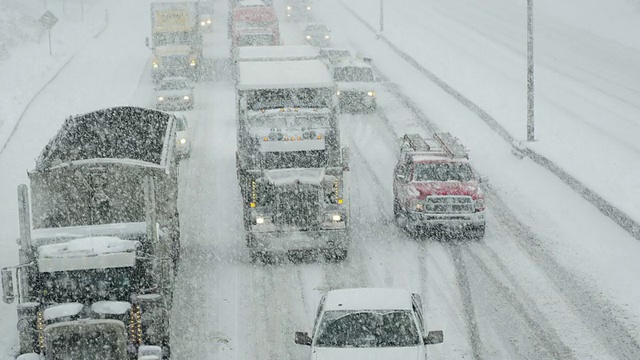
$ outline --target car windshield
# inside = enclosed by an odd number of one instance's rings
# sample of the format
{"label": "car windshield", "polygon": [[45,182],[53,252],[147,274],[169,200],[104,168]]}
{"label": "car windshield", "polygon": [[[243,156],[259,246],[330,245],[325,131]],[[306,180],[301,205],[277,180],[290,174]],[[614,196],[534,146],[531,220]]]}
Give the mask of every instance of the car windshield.
{"label": "car windshield", "polygon": [[328,28],[324,25],[315,25],[311,26],[308,26],[305,30],[305,32],[316,32],[314,33],[321,32],[328,32]]}
{"label": "car windshield", "polygon": [[162,90],[178,90],[189,89],[189,85],[186,81],[180,80],[177,80],[173,81],[165,81],[161,84],[159,89]]}
{"label": "car windshield", "polygon": [[326,311],[319,327],[315,345],[319,347],[407,347],[420,345],[421,341],[418,329],[411,312],[407,310],[347,311]]}
{"label": "car windshield", "polygon": [[437,163],[419,163],[415,165],[413,175],[413,181],[419,182],[438,181],[447,181],[468,182],[474,180],[474,173],[469,164],[457,162],[439,162]]}
{"label": "car windshield", "polygon": [[371,68],[363,67],[334,67],[333,77],[335,81],[342,82],[373,82],[374,80],[373,74]]}

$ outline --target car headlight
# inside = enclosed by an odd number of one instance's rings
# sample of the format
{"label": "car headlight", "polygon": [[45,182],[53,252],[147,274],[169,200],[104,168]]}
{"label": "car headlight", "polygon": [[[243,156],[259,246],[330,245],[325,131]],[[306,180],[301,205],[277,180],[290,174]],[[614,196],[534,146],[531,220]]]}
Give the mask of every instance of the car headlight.
{"label": "car headlight", "polygon": [[163,101],[164,99],[164,97],[160,96],[158,97],[158,101]]}
{"label": "car headlight", "polygon": [[182,98],[185,100],[189,100],[190,97],[186,95]]}
{"label": "car headlight", "polygon": [[312,36],[308,35],[307,34],[306,39],[311,39],[311,37]]}
{"label": "car headlight", "polygon": [[209,18],[207,21],[207,24],[211,24],[212,22]]}
{"label": "car headlight", "polygon": [[307,10],[311,10],[311,7],[309,6],[307,6]]}
{"label": "car headlight", "polygon": [[338,90],[336,93],[337,96],[338,94],[338,97],[341,93],[342,92]]}
{"label": "car headlight", "polygon": [[372,97],[376,95],[375,91],[370,91],[366,94],[371,97]]}
{"label": "car headlight", "polygon": [[325,39],[329,39],[331,37],[329,35],[325,35]]}
{"label": "car headlight", "polygon": [[333,215],[332,216],[332,221],[335,222],[340,222],[342,219],[340,214],[335,214]]}
{"label": "car headlight", "polygon": [[264,217],[262,217],[258,216],[257,218],[256,216],[256,224],[264,224],[265,220]]}
{"label": "car headlight", "polygon": [[207,23],[208,22],[202,21],[201,21],[200,25],[203,26],[205,26]]}
{"label": "car headlight", "polygon": [[179,141],[179,143],[183,145],[186,144],[187,140],[186,138],[181,138]]}
{"label": "car headlight", "polygon": [[153,61],[155,62],[152,62],[153,69],[154,68],[158,68],[158,66],[159,66],[157,62]]}
{"label": "car headlight", "polygon": [[287,6],[287,10],[291,10],[291,6]]}
{"label": "car headlight", "polygon": [[196,60],[191,60],[190,65],[191,67],[192,65],[192,67],[196,65]]}

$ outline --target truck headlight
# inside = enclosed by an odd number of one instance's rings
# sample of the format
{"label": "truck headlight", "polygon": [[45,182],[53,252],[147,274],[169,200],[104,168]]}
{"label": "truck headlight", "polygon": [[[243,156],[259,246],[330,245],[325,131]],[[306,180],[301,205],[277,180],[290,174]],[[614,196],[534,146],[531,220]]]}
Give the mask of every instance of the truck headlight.
{"label": "truck headlight", "polygon": [[308,35],[307,34],[306,39],[311,39],[311,37],[312,36]]}
{"label": "truck headlight", "polygon": [[311,10],[311,6],[307,6],[307,10]]}
{"label": "truck headlight", "polygon": [[160,96],[158,97],[158,101],[163,101],[164,99],[164,97]]}
{"label": "truck headlight", "polygon": [[183,145],[186,144],[187,140],[186,138],[180,138],[179,143]]}
{"label": "truck headlight", "polygon": [[325,39],[329,39],[331,37],[329,35],[325,35]]}
{"label": "truck headlight", "polygon": [[185,100],[189,100],[190,97],[187,95],[186,95],[182,98]]}
{"label": "truck headlight", "polygon": [[205,21],[201,21],[200,24],[201,26],[205,26],[206,24],[206,22]]}
{"label": "truck headlight", "polygon": [[264,217],[256,217],[256,224],[264,224],[265,220]]}
{"label": "truck headlight", "polygon": [[479,198],[475,200],[475,212],[480,212],[485,210],[485,202],[483,198]]}
{"label": "truck headlight", "polygon": [[287,10],[291,10],[291,6],[287,6]]}
{"label": "truck headlight", "polygon": [[190,65],[190,66],[194,67],[196,64],[196,60],[191,60]]}
{"label": "truck headlight", "polygon": [[212,22],[213,21],[209,19],[205,22],[207,22],[207,24],[211,24]]}
{"label": "truck headlight", "polygon": [[340,222],[342,219],[340,214],[335,214],[333,215],[332,216],[332,221],[335,222]]}
{"label": "truck headlight", "polygon": [[336,93],[337,96],[338,94],[338,97],[341,93],[342,92],[338,90]]}
{"label": "truck headlight", "polygon": [[153,61],[152,64],[153,68],[158,68],[159,65],[158,64],[156,61]]}
{"label": "truck headlight", "polygon": [[375,91],[370,91],[366,94],[371,97],[372,97],[376,95]]}

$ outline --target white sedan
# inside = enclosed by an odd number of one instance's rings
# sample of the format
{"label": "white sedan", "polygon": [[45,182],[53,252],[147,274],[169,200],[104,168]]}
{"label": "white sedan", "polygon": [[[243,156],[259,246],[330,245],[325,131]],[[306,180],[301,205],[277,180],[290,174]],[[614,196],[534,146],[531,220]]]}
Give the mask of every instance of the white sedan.
{"label": "white sedan", "polygon": [[430,331],[425,337],[425,327],[420,294],[413,294],[405,290],[395,289],[361,288],[360,289],[345,289],[329,291],[320,301],[312,334],[304,332],[296,332],[295,337],[296,344],[310,346],[310,360],[373,359],[399,360],[404,359],[426,359],[426,345],[443,343],[443,331]]}
{"label": "white sedan", "polygon": [[185,77],[165,77],[155,89],[156,103],[156,108],[163,110],[177,110],[192,109],[194,105],[194,87],[190,80]]}

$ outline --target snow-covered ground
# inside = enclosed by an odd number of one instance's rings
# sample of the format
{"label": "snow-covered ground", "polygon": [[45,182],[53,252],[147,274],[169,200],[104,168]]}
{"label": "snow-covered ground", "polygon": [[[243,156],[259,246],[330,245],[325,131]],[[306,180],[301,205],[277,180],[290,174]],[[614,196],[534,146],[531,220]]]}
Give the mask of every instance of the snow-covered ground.
{"label": "snow-covered ground", "polygon": [[[201,83],[196,89],[197,108],[189,113],[194,132],[192,157],[181,164],[180,205],[183,249],[172,319],[173,359],[304,359],[307,348],[293,344],[293,331],[309,331],[321,293],[329,289],[359,286],[401,287],[423,294],[428,328],[445,330],[445,344],[429,347],[429,359],[639,359],[640,291],[635,285],[639,269],[635,254],[640,253],[640,244],[548,172],[528,160],[512,158],[509,146],[471,113],[411,68],[332,0],[317,5],[316,18],[330,25],[335,46],[351,47],[373,57],[376,67],[402,90],[441,129],[453,132],[470,147],[475,165],[488,179],[488,230],[484,242],[414,241],[396,228],[392,221],[391,176],[395,158],[395,136],[407,132],[427,133],[422,123],[381,84],[378,115],[341,116],[344,141],[351,149],[353,240],[347,262],[336,264],[320,262],[267,266],[250,264],[244,242],[240,198],[235,173],[235,120],[233,84],[228,81]],[[4,152],[0,153],[0,168],[4,170],[0,185],[0,222],[3,232],[0,265],[9,266],[18,261],[14,239],[17,235],[16,185],[26,179],[24,172],[67,115],[123,104],[150,106],[152,86],[148,66],[149,52],[142,41],[148,34],[148,1],[109,1],[109,25],[101,36],[89,40],[44,91],[33,101]],[[428,16],[433,27],[445,31],[439,24],[452,22],[450,9],[458,10],[455,22],[471,26],[478,13],[461,8],[462,0],[420,2],[407,0],[404,8],[395,7],[386,17],[393,22],[393,11],[403,10],[404,21],[395,23],[408,29],[400,43],[408,44],[407,37],[423,35],[425,40],[414,43],[440,47],[434,56],[448,59],[443,63],[419,59],[428,69],[444,71],[458,89],[480,103],[499,120],[519,111],[513,88],[499,90],[516,66],[506,57],[502,59],[487,45],[495,63],[460,54],[460,48],[477,49],[479,36],[489,45],[501,32],[488,32],[461,25],[450,33],[467,43],[449,44],[421,27],[431,25],[414,15],[435,5],[442,11]],[[10,359],[15,352],[15,305],[1,305],[0,313],[0,359]],[[474,1],[510,21],[514,5],[505,0]],[[285,45],[302,42],[298,24],[281,24]],[[349,3],[371,17],[374,24],[377,8],[362,0],[354,0]],[[217,21],[226,15],[226,1],[216,1]],[[544,146],[553,132],[546,130],[534,146]],[[598,179],[587,172],[573,174],[584,181]],[[505,121],[503,125],[516,134],[523,127]],[[577,122],[578,135],[588,133],[589,126]],[[611,177],[612,184],[624,185],[625,178]],[[620,47],[607,39],[602,46]],[[634,60],[621,56],[615,64]],[[493,86],[479,89],[483,79]],[[610,143],[610,151],[626,147]],[[579,30],[577,42],[588,38]],[[549,23],[573,27],[556,21],[550,16]],[[569,144],[581,144],[577,134]],[[629,93],[639,86],[627,83]],[[284,1],[274,1],[281,11]],[[224,31],[224,21],[215,30]],[[589,89],[574,83],[577,90]]]}

